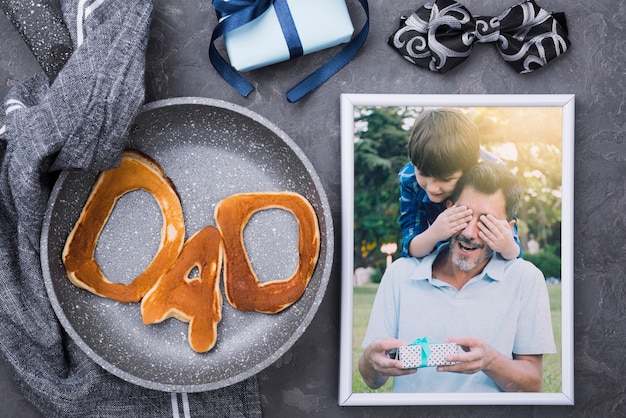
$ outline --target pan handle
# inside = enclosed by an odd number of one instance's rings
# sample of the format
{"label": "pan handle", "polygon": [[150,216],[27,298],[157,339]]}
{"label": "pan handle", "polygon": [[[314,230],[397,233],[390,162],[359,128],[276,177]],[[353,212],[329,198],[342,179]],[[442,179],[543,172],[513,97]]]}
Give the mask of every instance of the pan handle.
{"label": "pan handle", "polygon": [[35,2],[20,0],[0,0],[0,7],[24,40],[51,82],[54,80],[71,55],[73,50],[70,34],[61,16],[48,0],[39,0]]}

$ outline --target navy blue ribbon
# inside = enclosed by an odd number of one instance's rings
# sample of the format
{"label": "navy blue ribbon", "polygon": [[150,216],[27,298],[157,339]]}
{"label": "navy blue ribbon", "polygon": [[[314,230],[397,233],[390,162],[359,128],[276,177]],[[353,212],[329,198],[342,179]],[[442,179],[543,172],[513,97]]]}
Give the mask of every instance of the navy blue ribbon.
{"label": "navy blue ribbon", "polygon": [[286,0],[274,0],[274,7],[282,30],[290,53],[290,58],[294,58],[303,55],[303,49],[297,29]]}
{"label": "navy blue ribbon", "polygon": [[[213,0],[213,5],[219,18],[226,17],[218,23],[213,32],[209,49],[209,57],[214,67],[223,78],[243,96],[247,97],[254,88],[252,84],[244,78],[229,64],[224,60],[215,47],[214,42],[223,35],[257,18],[273,3],[290,52],[290,58],[303,55],[302,46],[289,9],[286,0]],[[359,0],[366,14],[366,21],[359,34],[325,64],[287,92],[286,97],[289,102],[294,103],[307,95],[321,85],[346,65],[356,54],[360,50],[367,38],[369,30],[369,9],[367,0]]]}

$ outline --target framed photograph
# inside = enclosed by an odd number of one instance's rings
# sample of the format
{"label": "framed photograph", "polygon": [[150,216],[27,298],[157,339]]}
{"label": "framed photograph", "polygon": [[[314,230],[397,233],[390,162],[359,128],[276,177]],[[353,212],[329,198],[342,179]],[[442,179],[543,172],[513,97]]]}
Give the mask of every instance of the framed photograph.
{"label": "framed photograph", "polygon": [[[343,94],[341,98],[342,204],[342,303],[339,404],[345,406],[396,405],[574,405],[573,340],[573,220],[574,190],[573,186],[575,101],[573,95],[433,95]],[[523,196],[515,218],[516,231],[523,258],[537,267],[545,278],[551,312],[543,317],[550,316],[556,353],[544,354],[542,360],[542,387],[540,392],[468,391],[449,392],[439,390],[405,393],[393,391],[395,377],[391,377],[380,387],[373,389],[366,384],[360,373],[358,363],[364,351],[363,342],[367,330],[373,303],[385,270],[401,257],[402,235],[399,222],[400,208],[400,182],[397,173],[409,163],[408,142],[414,122],[423,111],[450,107],[472,119],[479,131],[481,151],[493,156],[514,174],[522,188]]]}

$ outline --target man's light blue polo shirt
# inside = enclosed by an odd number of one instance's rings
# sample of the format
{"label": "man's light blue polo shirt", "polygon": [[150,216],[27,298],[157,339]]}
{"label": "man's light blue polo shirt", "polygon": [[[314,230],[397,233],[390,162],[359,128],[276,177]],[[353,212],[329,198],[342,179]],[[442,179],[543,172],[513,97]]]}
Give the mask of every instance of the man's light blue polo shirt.
{"label": "man's light blue polo shirt", "polygon": [[[480,274],[471,279],[460,291],[448,284],[432,277],[432,265],[438,254],[448,249],[447,243],[436,252],[422,259],[410,258],[401,258],[395,261],[384,274],[374,304],[367,332],[363,343],[364,347],[378,338],[392,337],[411,342],[418,338],[426,337],[433,342],[442,342],[449,337],[471,336],[479,338],[509,358],[514,354],[543,354],[555,352],[548,294],[544,276],[533,264],[522,259],[504,260],[496,253]],[[419,368],[416,374],[394,378],[393,392],[486,392],[501,391],[494,381],[482,372],[470,375],[451,373],[438,373],[435,367]]]}

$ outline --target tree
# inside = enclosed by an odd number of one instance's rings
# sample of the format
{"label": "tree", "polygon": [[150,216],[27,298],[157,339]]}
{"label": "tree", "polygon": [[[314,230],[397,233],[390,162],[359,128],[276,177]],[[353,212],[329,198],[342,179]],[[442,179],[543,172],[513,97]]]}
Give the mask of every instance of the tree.
{"label": "tree", "polygon": [[355,172],[354,199],[354,212],[355,267],[379,265],[384,262],[384,256],[379,251],[381,243],[390,242],[400,242],[400,233],[398,225],[399,197],[397,174],[401,167],[408,161],[407,150],[408,132],[405,119],[414,117],[415,112],[409,112],[403,107],[360,107],[355,110],[354,174]]}
{"label": "tree", "polygon": [[[488,108],[471,108],[469,112],[481,130],[481,142],[484,148],[499,156],[516,175],[524,191],[524,199],[518,212],[518,219],[528,226],[527,233],[533,234],[545,250],[560,258],[561,220],[562,148],[562,116],[560,107],[492,107]],[[525,243],[526,237],[520,236]]]}

